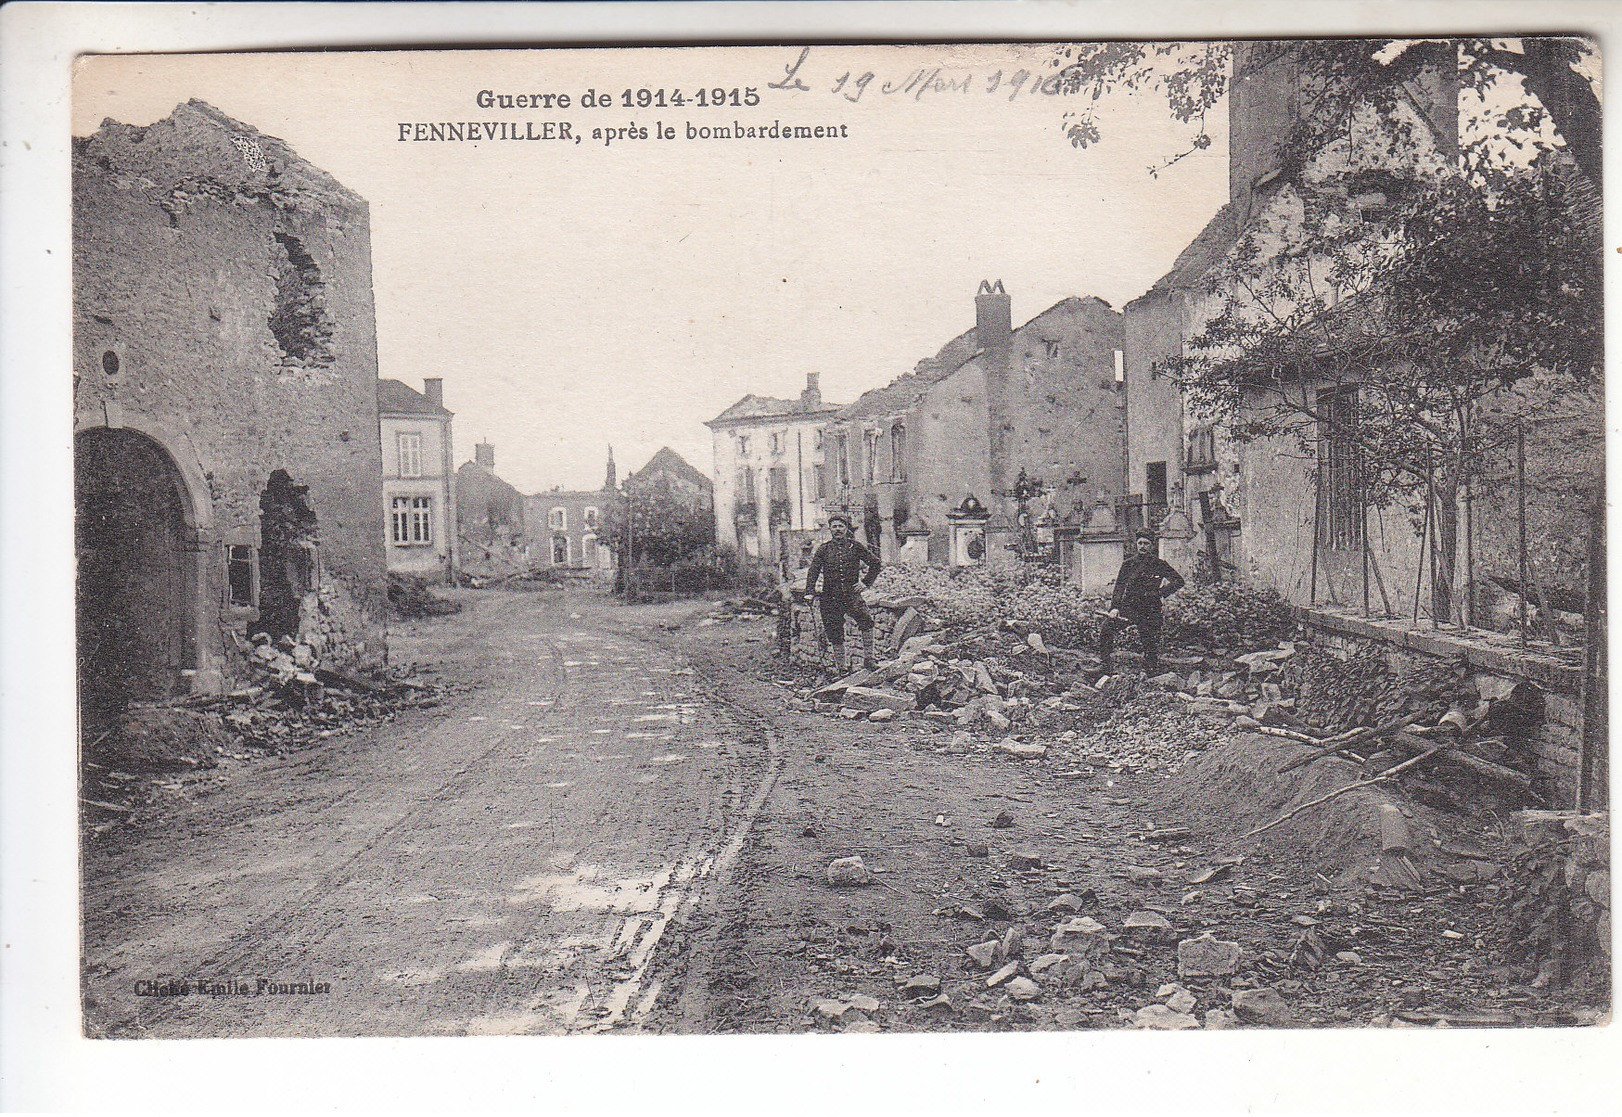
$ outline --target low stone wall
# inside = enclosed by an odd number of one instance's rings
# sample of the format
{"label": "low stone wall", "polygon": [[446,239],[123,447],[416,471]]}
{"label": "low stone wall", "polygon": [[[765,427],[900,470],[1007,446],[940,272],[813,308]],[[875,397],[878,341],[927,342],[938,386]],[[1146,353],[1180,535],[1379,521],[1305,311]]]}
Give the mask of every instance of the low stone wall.
{"label": "low stone wall", "polygon": [[1482,698],[1494,699],[1507,697],[1518,683],[1530,683],[1541,696],[1542,716],[1534,725],[1527,742],[1535,755],[1538,772],[1549,780],[1557,805],[1575,804],[1580,776],[1580,749],[1583,733],[1581,668],[1550,654],[1504,646],[1485,634],[1465,633],[1347,615],[1330,610],[1296,608],[1296,616],[1315,643],[1345,655],[1370,640],[1385,647],[1394,667],[1402,658],[1463,659],[1472,671],[1472,680]]}

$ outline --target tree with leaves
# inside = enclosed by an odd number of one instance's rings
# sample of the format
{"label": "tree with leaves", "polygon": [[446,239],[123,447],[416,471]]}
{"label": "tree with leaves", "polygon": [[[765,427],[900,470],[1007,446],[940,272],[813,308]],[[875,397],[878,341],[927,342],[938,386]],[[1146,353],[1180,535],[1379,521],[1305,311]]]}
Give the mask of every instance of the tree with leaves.
{"label": "tree with leaves", "polygon": [[[1306,40],[1288,43],[1303,76],[1303,92],[1310,103],[1291,134],[1279,138],[1283,149],[1297,162],[1318,152],[1362,106],[1388,106],[1411,97],[1413,84],[1440,66],[1457,71],[1462,99],[1482,108],[1482,124],[1512,146],[1561,144],[1598,191],[1602,187],[1601,108],[1591,71],[1596,69],[1597,50],[1590,40],[1571,37],[1476,38],[1448,39]],[[1187,148],[1167,156],[1152,169],[1158,170],[1212,144],[1206,122],[1231,87],[1234,42],[1071,43],[1058,48],[1053,60],[1067,93],[1083,98],[1087,106],[1065,115],[1065,133],[1073,146],[1086,149],[1104,138],[1099,108],[1112,91],[1149,92],[1163,97],[1172,118],[1190,125]]]}
{"label": "tree with leaves", "polygon": [[621,569],[642,565],[671,566],[688,558],[714,543],[714,521],[710,511],[678,489],[669,477],[660,475],[646,481],[632,475],[624,484],[604,516],[604,535],[615,554]]}
{"label": "tree with leaves", "polygon": [[[1540,40],[1340,41],[1250,45],[1238,56],[1250,63],[1270,50],[1288,52],[1297,104],[1292,126],[1276,137],[1276,174],[1265,203],[1207,276],[1202,322],[1169,367],[1198,409],[1240,441],[1290,433],[1321,464],[1329,447],[1351,456],[1365,505],[1405,501],[1417,508],[1438,560],[1431,607],[1442,618],[1452,611],[1458,493],[1515,439],[1527,417],[1524,400],[1551,398],[1549,392],[1514,394],[1510,389],[1530,377],[1584,391],[1601,380],[1601,275],[1598,209],[1598,102],[1581,71],[1590,47],[1579,39]],[[1162,92],[1173,115],[1193,126],[1189,152],[1209,144],[1205,118],[1229,87],[1237,53],[1229,44],[1108,44],[1071,49],[1060,61],[1074,81],[1107,84]],[[1472,110],[1460,126],[1449,113],[1429,114],[1416,91],[1453,92]],[[1070,121],[1072,143],[1084,148],[1100,138],[1097,120],[1086,110]],[[1356,387],[1355,406],[1329,406],[1339,387]]]}

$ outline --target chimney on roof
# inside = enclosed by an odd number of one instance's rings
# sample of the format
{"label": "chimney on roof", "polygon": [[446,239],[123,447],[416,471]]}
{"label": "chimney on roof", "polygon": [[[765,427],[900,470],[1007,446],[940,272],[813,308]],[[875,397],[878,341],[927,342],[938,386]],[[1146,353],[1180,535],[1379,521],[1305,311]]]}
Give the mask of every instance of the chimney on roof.
{"label": "chimney on roof", "polygon": [[495,454],[493,444],[481,441],[475,446],[475,463],[493,472],[495,465]]}
{"label": "chimney on roof", "polygon": [[806,378],[806,386],[801,395],[801,401],[809,407],[816,408],[820,407],[822,403],[820,388],[820,374],[816,372],[808,372]]}
{"label": "chimney on roof", "polygon": [[432,405],[443,408],[443,378],[424,378],[424,394]]}
{"label": "chimney on roof", "polygon": [[994,282],[983,280],[976,297],[976,342],[978,347],[986,352],[1001,355],[1006,352],[1011,340],[1011,301],[1000,279]]}
{"label": "chimney on roof", "polygon": [[994,512],[1013,515],[1007,504],[1012,485],[1011,417],[1015,409],[1012,401],[1009,368],[1011,352],[1011,301],[1000,279],[994,282],[982,280],[976,299],[976,345],[982,352],[980,359],[985,374],[988,445],[989,502]]}

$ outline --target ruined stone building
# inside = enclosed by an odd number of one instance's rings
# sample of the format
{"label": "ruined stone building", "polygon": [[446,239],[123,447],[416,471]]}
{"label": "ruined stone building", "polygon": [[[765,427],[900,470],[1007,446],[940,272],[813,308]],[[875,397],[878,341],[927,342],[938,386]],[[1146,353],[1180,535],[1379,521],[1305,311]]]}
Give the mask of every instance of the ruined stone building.
{"label": "ruined stone building", "polygon": [[670,447],[665,446],[655,453],[641,469],[628,474],[621,486],[622,491],[632,488],[668,487],[682,502],[695,510],[710,513],[715,505],[715,487],[710,478],[688,462]]}
{"label": "ruined stone building", "polygon": [[799,544],[823,525],[821,487],[825,424],[842,406],[822,401],[818,373],[809,373],[805,388],[797,399],[782,399],[748,394],[708,423],[713,439],[716,540],[723,547],[734,549],[744,556],[775,561],[786,550],[798,554]]}
{"label": "ruined stone building", "polygon": [[1083,519],[1098,500],[1118,501],[1123,493],[1123,403],[1116,381],[1122,340],[1122,316],[1098,298],[1068,298],[1014,329],[1009,298],[1000,281],[983,283],[976,297],[976,323],[910,372],[861,396],[830,420],[825,431],[825,503],[852,514],[857,533],[885,559],[958,565],[1008,562],[1023,547],[1051,547],[1059,526]]}
{"label": "ruined stone building", "polygon": [[[1411,616],[1422,543],[1411,506],[1376,507],[1362,494],[1355,453],[1344,438],[1332,435],[1333,422],[1303,419],[1298,432],[1242,442],[1192,408],[1160,366],[1181,353],[1226,295],[1211,288],[1213,271],[1248,238],[1266,255],[1299,251],[1291,235],[1298,221],[1297,178],[1333,185],[1345,181],[1356,202],[1377,208],[1388,203],[1380,174],[1390,167],[1407,174],[1440,174],[1458,158],[1458,81],[1444,62],[1412,87],[1397,109],[1403,143],[1393,148],[1388,132],[1368,127],[1300,167],[1283,164],[1279,145],[1302,111],[1299,64],[1287,44],[1254,43],[1236,49],[1230,107],[1229,199],[1163,278],[1125,308],[1128,464],[1133,490],[1169,489],[1198,550],[1206,549],[1208,523],[1227,575],[1271,586],[1293,601],[1362,606],[1364,581],[1375,580],[1374,601]],[[1533,375],[1495,406],[1518,407],[1535,398],[1547,420],[1527,428],[1527,457],[1533,474],[1565,476],[1573,485],[1541,486],[1528,497],[1533,574],[1568,601],[1580,599],[1587,510],[1569,495],[1604,460],[1599,402],[1579,392],[1558,400],[1559,392]],[[1356,415],[1359,393],[1354,381],[1384,375],[1378,358],[1348,362],[1340,354],[1367,344],[1379,326],[1349,303],[1340,303],[1317,351],[1303,354],[1288,390],[1301,394],[1323,416]],[[1506,484],[1479,487],[1473,549],[1481,619],[1490,612],[1495,582],[1514,574],[1515,495]],[[1248,402],[1249,413],[1261,414],[1278,394],[1278,386],[1257,385]],[[1418,603],[1423,614],[1431,607],[1427,577]],[[1465,548],[1461,542],[1455,581],[1463,584]],[[1496,471],[1506,479],[1516,467],[1506,456]],[[1366,545],[1371,574],[1363,574]]]}
{"label": "ruined stone building", "polygon": [[[1161,366],[1178,355],[1218,309],[1226,293],[1213,290],[1212,274],[1249,237],[1269,252],[1286,251],[1300,201],[1293,187],[1298,174],[1322,181],[1355,165],[1368,175],[1384,161],[1441,166],[1456,147],[1455,83],[1443,81],[1415,89],[1408,112],[1416,125],[1408,135],[1413,151],[1337,151],[1306,167],[1284,166],[1280,152],[1282,138],[1290,134],[1304,102],[1295,58],[1285,44],[1255,42],[1235,48],[1230,103],[1229,199],[1161,279],[1125,308],[1129,472],[1133,484],[1171,492],[1179,534],[1189,541],[1173,562],[1192,567],[1196,553],[1215,551],[1225,574],[1272,586],[1293,600],[1307,601],[1315,551],[1318,584],[1347,588],[1354,569],[1361,572],[1362,530],[1355,524],[1357,495],[1338,482],[1323,515],[1317,513],[1316,461],[1303,455],[1294,436],[1271,437],[1244,444],[1229,438],[1227,428],[1196,413]],[[1414,534],[1405,523],[1370,540],[1386,570],[1412,569]],[[1258,413],[1268,405],[1268,391],[1258,386],[1253,402]],[[1316,522],[1321,546],[1311,546]],[[1345,460],[1326,444],[1323,453]],[[1326,405],[1332,387],[1322,384]]]}
{"label": "ruined stone building", "polygon": [[378,405],[384,466],[384,496],[387,518],[388,570],[451,581],[458,564],[456,472],[452,468],[452,413],[443,406],[443,379],[427,378],[420,393],[397,380],[383,379],[378,382]]}
{"label": "ruined stone building", "polygon": [[588,572],[594,576],[612,577],[615,559],[606,534],[611,511],[618,498],[616,469],[611,448],[609,448],[603,488],[591,491],[568,491],[557,488],[525,496],[523,503],[528,558],[531,568],[553,568]]}
{"label": "ruined stone building", "polygon": [[476,575],[508,573],[530,567],[530,551],[526,528],[525,499],[518,490],[495,473],[495,446],[487,442],[476,443],[474,460],[462,464],[457,471],[457,530],[461,570]]}
{"label": "ruined stone building", "polygon": [[377,365],[367,202],[277,140],[194,100],[148,128],[107,121],[92,135],[73,141],[75,483],[79,664],[86,711],[187,691],[214,691],[240,675],[254,634],[305,641],[325,663],[371,662],[383,657],[384,553],[383,463],[379,448]]}
{"label": "ruined stone building", "polygon": [[[1417,654],[1468,663],[1483,696],[1502,697],[1518,686],[1534,687],[1537,729],[1523,742],[1564,802],[1574,793],[1583,727],[1581,666],[1567,657],[1520,651],[1510,632],[1524,591],[1579,620],[1592,515],[1586,498],[1604,464],[1603,407],[1596,394],[1562,388],[1537,372],[1484,400],[1479,413],[1535,413],[1525,429],[1528,588],[1519,579],[1515,442],[1498,451],[1470,492],[1442,495],[1428,517],[1425,495],[1374,500],[1366,486],[1370,469],[1350,436],[1381,379],[1402,373],[1404,357],[1387,357],[1375,299],[1337,298],[1335,285],[1306,342],[1278,353],[1276,375],[1239,386],[1237,414],[1213,423],[1164,372],[1223,306],[1255,301],[1220,279],[1223,261],[1239,258],[1254,270],[1297,258],[1319,267],[1315,245],[1300,239],[1304,190],[1341,191],[1350,211],[1380,214],[1404,183],[1447,174],[1460,155],[1457,64],[1447,44],[1429,44],[1436,57],[1391,106],[1396,128],[1350,126],[1333,132],[1334,143],[1306,158],[1283,158],[1280,144],[1309,109],[1297,47],[1279,43],[1249,43],[1235,48],[1229,105],[1230,199],[1151,290],[1125,307],[1128,470],[1133,488],[1165,484],[1171,495],[1161,553],[1191,574],[1214,553],[1223,577],[1274,589],[1303,610],[1307,628],[1334,647],[1377,647],[1394,664]],[[1462,590],[1438,613],[1436,539],[1444,506],[1459,535],[1453,568],[1439,579]],[[1307,402],[1293,431],[1240,439],[1234,432],[1278,411],[1285,397]]]}

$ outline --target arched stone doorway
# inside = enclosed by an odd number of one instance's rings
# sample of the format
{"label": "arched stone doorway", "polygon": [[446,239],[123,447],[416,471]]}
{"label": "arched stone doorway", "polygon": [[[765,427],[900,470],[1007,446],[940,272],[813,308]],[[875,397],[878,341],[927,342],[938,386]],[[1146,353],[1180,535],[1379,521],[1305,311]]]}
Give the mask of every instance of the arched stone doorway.
{"label": "arched stone doorway", "polygon": [[149,700],[177,692],[181,670],[197,666],[197,563],[192,542],[196,536],[184,479],[169,453],[153,438],[130,429],[100,427],[81,430],[75,437],[75,467],[78,660],[81,702],[87,722],[115,713],[130,701]]}

